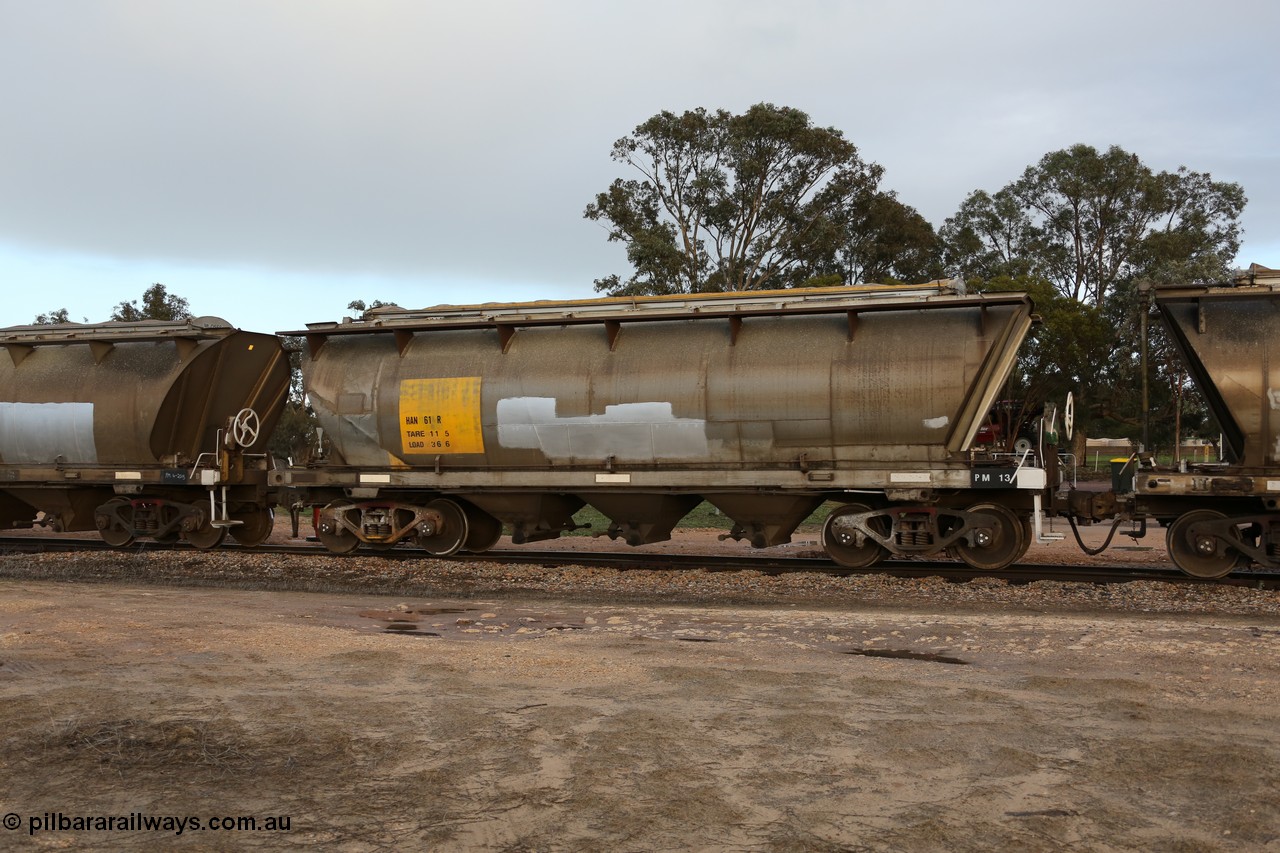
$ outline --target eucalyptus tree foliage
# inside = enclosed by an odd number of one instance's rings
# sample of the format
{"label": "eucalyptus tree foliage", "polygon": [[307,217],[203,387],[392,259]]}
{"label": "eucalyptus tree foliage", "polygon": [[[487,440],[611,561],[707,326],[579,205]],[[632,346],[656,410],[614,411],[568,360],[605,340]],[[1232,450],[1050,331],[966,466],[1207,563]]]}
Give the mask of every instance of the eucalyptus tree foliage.
{"label": "eucalyptus tree foliage", "polygon": [[[614,144],[611,158],[639,172],[639,178],[617,179],[584,210],[585,218],[606,224],[609,240],[624,243],[634,274],[624,281],[618,274],[597,280],[596,289],[614,294],[652,294],[751,290],[795,286],[819,279],[855,283],[845,276],[862,274],[875,254],[860,249],[849,229],[877,203],[877,211],[904,213],[893,194],[877,191],[883,167],[862,161],[855,146],[836,129],[815,127],[806,113],[795,109],[759,103],[740,115],[700,108],[680,114],[660,112]],[[925,225],[930,246],[934,236],[927,222],[910,222],[905,214],[898,235]],[[893,266],[875,257],[876,271]]]}
{"label": "eucalyptus tree foliage", "polygon": [[1050,281],[1062,296],[1102,307],[1120,284],[1142,278],[1179,283],[1225,279],[1241,243],[1239,218],[1246,201],[1242,187],[1181,167],[1174,171],[1154,172],[1135,155],[1115,146],[1102,153],[1086,144],[1048,153],[1019,178],[993,194],[979,190],[971,194],[940,231],[951,270],[967,277],[989,278],[1002,275],[1036,275]]}
{"label": "eucalyptus tree foliage", "polygon": [[38,315],[33,319],[33,324],[38,325],[44,325],[63,324],[71,322],[67,308],[61,308],[49,312]]}
{"label": "eucalyptus tree foliage", "polygon": [[149,319],[171,321],[188,319],[192,316],[187,299],[167,292],[166,286],[161,283],[153,283],[143,294],[141,307],[136,299],[119,303],[113,310],[110,319],[114,321],[126,321],[130,322]]}
{"label": "eucalyptus tree foliage", "polygon": [[847,199],[832,217],[838,226],[837,242],[830,259],[818,259],[811,268],[815,278],[830,268],[839,276],[839,283],[852,284],[867,282],[920,282],[940,278],[945,274],[940,243],[932,225],[915,209],[899,201],[892,191],[879,191]]}
{"label": "eucalyptus tree foliage", "polygon": [[950,271],[968,278],[992,280],[1004,277],[1013,278],[1032,275],[1036,268],[1035,257],[1040,238],[1032,219],[1012,190],[1007,187],[993,194],[978,189],[963,201],[957,214],[946,221],[939,233],[945,261]]}
{"label": "eucalyptus tree foliage", "polygon": [[347,309],[359,312],[362,316],[369,311],[379,308],[389,306],[395,306],[395,303],[387,302],[375,299],[368,303],[363,300],[357,299],[348,303]]}
{"label": "eucalyptus tree foliage", "polygon": [[[974,191],[939,231],[949,269],[981,287],[1002,277],[1015,277],[1034,293],[1044,323],[1020,355],[1019,374],[1034,384],[1024,388],[1029,400],[1060,400],[1068,390],[1076,394],[1078,420],[1082,429],[1138,439],[1147,423],[1152,442],[1177,444],[1180,427],[1197,427],[1203,420],[1200,401],[1183,393],[1185,379],[1152,315],[1140,282],[1184,283],[1226,280],[1240,243],[1239,218],[1246,201],[1242,187],[1185,168],[1157,173],[1117,146],[1102,152],[1084,144],[1047,154],[1016,180],[996,192]],[[1142,319],[1147,321],[1149,412],[1140,410]],[[1037,280],[1052,290],[1037,289]]]}
{"label": "eucalyptus tree foliage", "polygon": [[[154,283],[144,291],[141,306],[137,300],[124,301],[116,305],[108,319],[112,321],[123,321],[132,322],[149,319],[170,321],[190,319],[191,315],[188,299],[168,293],[165,284]],[[71,322],[68,309],[60,308],[37,316],[32,323],[38,325],[61,324]],[[84,318],[84,322],[89,322],[88,318]]]}

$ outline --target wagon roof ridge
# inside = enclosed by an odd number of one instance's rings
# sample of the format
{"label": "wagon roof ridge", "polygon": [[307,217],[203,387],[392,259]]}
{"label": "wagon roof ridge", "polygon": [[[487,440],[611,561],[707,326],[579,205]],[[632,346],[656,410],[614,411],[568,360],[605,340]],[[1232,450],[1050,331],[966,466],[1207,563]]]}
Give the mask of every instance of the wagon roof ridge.
{"label": "wagon roof ridge", "polygon": [[1028,300],[1023,293],[966,294],[959,280],[946,280],[914,285],[870,285],[786,290],[662,296],[620,297],[580,300],[553,300],[513,303],[488,303],[472,305],[446,305],[410,310],[388,305],[366,313],[363,318],[309,324],[305,330],[281,332],[286,335],[340,335],[434,329],[597,323],[614,323],[659,320],[841,313],[899,309],[925,305],[952,306]]}
{"label": "wagon roof ridge", "polygon": [[467,305],[453,305],[445,304],[414,310],[386,306],[372,310],[368,315],[428,314],[495,311],[536,313],[540,311],[595,310],[642,309],[649,306],[694,308],[704,305],[749,305],[779,302],[819,302],[836,300],[931,296],[966,292],[962,281],[949,279],[919,284],[887,285],[882,284],[746,291],[623,296],[560,300],[542,300],[508,303],[491,302]]}
{"label": "wagon roof ridge", "polygon": [[86,323],[38,324],[0,328],[0,343],[31,346],[102,342],[151,341],[175,339],[208,339],[225,337],[238,330],[220,317],[202,316],[173,321],[150,320]]}
{"label": "wagon roof ridge", "polygon": [[1140,288],[1150,288],[1155,294],[1158,301],[1169,301],[1179,299],[1202,297],[1224,297],[1258,295],[1280,291],[1280,270],[1273,269],[1254,263],[1227,281],[1209,281],[1190,283],[1141,283]]}

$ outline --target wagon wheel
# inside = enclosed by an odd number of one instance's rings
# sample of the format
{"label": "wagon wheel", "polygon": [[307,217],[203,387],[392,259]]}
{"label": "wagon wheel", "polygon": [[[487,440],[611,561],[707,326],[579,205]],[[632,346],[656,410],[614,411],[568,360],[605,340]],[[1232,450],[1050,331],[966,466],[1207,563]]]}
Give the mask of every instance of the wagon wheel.
{"label": "wagon wheel", "polygon": [[497,544],[502,535],[502,522],[488,513],[478,509],[469,507],[464,510],[468,530],[463,550],[472,553],[481,553],[487,551]]}
{"label": "wagon wheel", "polygon": [[433,516],[429,521],[421,522],[428,527],[424,533],[421,529],[417,537],[418,545],[428,552],[436,556],[447,556],[458,552],[468,540],[468,525],[466,516],[460,506],[452,500],[438,499],[427,504],[427,509]]}
{"label": "wagon wheel", "polygon": [[1034,528],[1032,520],[1029,516],[1024,515],[1020,517],[1020,522],[1022,533],[1022,542],[1019,552],[1010,560],[1010,564],[1016,563],[1019,560],[1029,551],[1032,544],[1036,541]]}
{"label": "wagon wheel", "polygon": [[[1212,579],[1226,576],[1240,561],[1240,554],[1202,525],[1222,520],[1227,517],[1221,512],[1203,509],[1189,512],[1180,516],[1169,525],[1166,536],[1166,546],[1172,560],[1183,572],[1196,577]],[[1231,526],[1229,535],[1236,540],[1240,539],[1239,529]]]}
{"label": "wagon wheel", "polygon": [[[115,512],[107,512],[98,518],[97,522],[101,524],[106,520],[106,526],[99,529],[101,538],[111,547],[120,548],[128,547],[136,541],[130,526],[118,526],[112,523],[116,514]],[[101,509],[112,510],[130,508],[127,517],[132,517],[129,499],[117,497],[106,502]]]}
{"label": "wagon wheel", "polygon": [[828,517],[822,528],[822,543],[827,554],[837,563],[850,568],[864,568],[872,566],[883,560],[888,554],[885,548],[873,540],[858,532],[849,517],[870,512],[870,508],[861,504],[847,504],[836,509]]}
{"label": "wagon wheel", "polygon": [[230,528],[230,534],[235,541],[246,547],[255,547],[263,543],[270,535],[274,528],[274,512],[270,507],[243,512],[234,512],[230,514],[231,519],[243,522]]}
{"label": "wagon wheel", "polygon": [[968,565],[979,570],[998,570],[1009,566],[1026,552],[1029,543],[1025,525],[1011,509],[995,504],[983,503],[970,506],[966,512],[985,515],[991,521],[987,524],[980,524],[974,535],[975,545],[964,539],[958,540],[953,547],[960,559]]}
{"label": "wagon wheel", "polygon": [[201,514],[201,524],[194,529],[186,531],[184,535],[187,542],[197,549],[204,550],[215,548],[223,542],[226,536],[227,529],[223,527],[216,527],[212,525],[207,517]]}
{"label": "wagon wheel", "polygon": [[252,408],[245,407],[233,419],[230,426],[230,433],[235,442],[241,447],[247,448],[257,441],[260,430],[260,418]]}
{"label": "wagon wheel", "polygon": [[1035,539],[1035,533],[1033,523],[1030,517],[1022,516],[1022,526],[1024,542],[1019,553],[1014,558],[1012,562],[1016,562],[1022,558],[1030,548]]}
{"label": "wagon wheel", "polygon": [[320,513],[316,529],[317,537],[325,548],[335,554],[347,554],[353,552],[360,544],[360,540],[348,530],[340,524],[337,518],[338,510],[346,504],[339,502],[329,503]]}

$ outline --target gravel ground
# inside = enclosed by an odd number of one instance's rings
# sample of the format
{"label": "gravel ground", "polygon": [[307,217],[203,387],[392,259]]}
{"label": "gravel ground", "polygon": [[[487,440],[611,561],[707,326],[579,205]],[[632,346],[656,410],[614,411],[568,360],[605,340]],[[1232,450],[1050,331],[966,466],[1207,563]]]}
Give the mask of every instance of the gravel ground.
{"label": "gravel ground", "polygon": [[[729,572],[625,570],[567,565],[550,567],[460,559],[385,559],[368,550],[338,558],[322,551],[307,557],[234,551],[159,551],[79,554],[0,555],[0,577],[151,583],[318,591],[355,590],[373,593],[466,596],[510,595],[646,602],[757,604],[777,602],[837,606],[945,606],[957,608],[999,608],[1039,612],[1106,610],[1158,613],[1280,614],[1280,592],[1233,586],[1138,581],[1121,584],[1094,584],[1042,581],[1020,584],[992,578],[957,583],[934,577],[913,579],[872,574],[841,577],[818,573],[795,573],[773,576],[754,571]],[[1155,528],[1141,541],[1117,535],[1117,545],[1099,556],[1084,555],[1071,538],[1030,548],[1023,564],[1124,565],[1167,564],[1162,530]],[[603,538],[569,537],[528,546],[538,550],[624,550],[655,554],[750,554],[754,551],[738,543],[718,541],[719,530],[677,530],[671,541],[631,549]],[[786,555],[817,556],[821,554],[813,534],[798,533],[793,542],[767,551]],[[1107,527],[1083,528],[1084,543],[1094,548],[1105,539]],[[287,519],[279,519],[271,543],[292,542]]]}
{"label": "gravel ground", "polygon": [[[1280,592],[1148,581],[1105,585],[789,574],[638,571],[445,560],[181,551],[0,555],[0,797],[3,849],[453,851],[891,851],[1088,850],[1279,851]],[[287,830],[234,831],[34,830],[49,815],[134,815],[289,818]],[[1156,535],[1151,543],[1089,560],[1064,543],[1033,547],[1028,562],[1163,562]],[[684,531],[663,547],[683,553],[744,552],[704,531]],[[599,549],[612,543],[577,538],[558,547]],[[789,552],[813,551],[802,534]]]}

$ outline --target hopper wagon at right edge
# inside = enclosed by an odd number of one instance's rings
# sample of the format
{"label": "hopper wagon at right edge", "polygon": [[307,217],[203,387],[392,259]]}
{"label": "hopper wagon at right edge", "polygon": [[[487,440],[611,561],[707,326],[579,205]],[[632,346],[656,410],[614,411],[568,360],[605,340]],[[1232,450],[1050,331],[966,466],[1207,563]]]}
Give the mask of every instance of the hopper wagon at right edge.
{"label": "hopper wagon at right edge", "polygon": [[1256,266],[1230,284],[1190,286],[1157,286],[1153,297],[1172,341],[1221,432],[1221,462],[1170,467],[1144,466],[1137,454],[1125,468],[1117,490],[1101,495],[1072,491],[1065,514],[1074,519],[1099,520],[1110,517],[1156,518],[1165,529],[1169,558],[1183,571],[1196,577],[1217,578],[1244,567],[1280,568],[1280,272]]}

